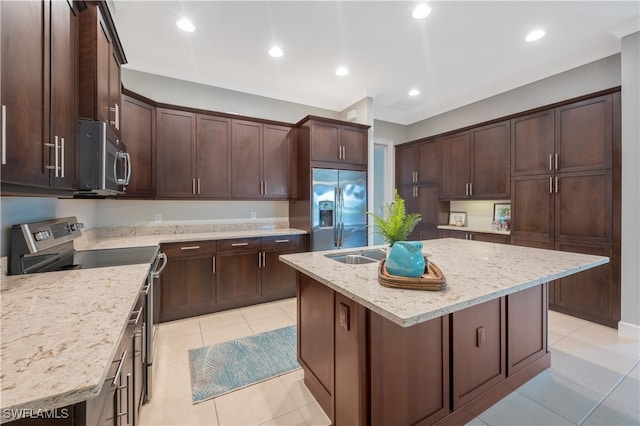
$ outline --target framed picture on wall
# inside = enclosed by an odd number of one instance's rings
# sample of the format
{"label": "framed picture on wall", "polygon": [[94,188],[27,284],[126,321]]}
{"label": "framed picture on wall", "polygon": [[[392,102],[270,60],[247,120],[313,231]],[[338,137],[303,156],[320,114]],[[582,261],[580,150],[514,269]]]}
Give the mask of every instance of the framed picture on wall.
{"label": "framed picture on wall", "polygon": [[494,216],[493,220],[498,223],[506,221],[511,219],[511,207],[510,203],[494,203]]}
{"label": "framed picture on wall", "polygon": [[467,213],[465,212],[450,212],[449,217],[449,225],[457,226],[462,227],[466,226],[467,218]]}

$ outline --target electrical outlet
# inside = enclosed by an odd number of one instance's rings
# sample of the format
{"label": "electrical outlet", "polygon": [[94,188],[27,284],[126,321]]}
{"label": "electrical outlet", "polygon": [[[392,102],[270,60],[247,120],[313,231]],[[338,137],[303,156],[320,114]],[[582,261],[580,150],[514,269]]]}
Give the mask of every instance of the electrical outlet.
{"label": "electrical outlet", "polygon": [[256,219],[257,217],[257,216],[256,212],[251,212],[251,219]]}
{"label": "electrical outlet", "polygon": [[162,220],[162,214],[158,213],[155,213],[154,216],[154,222],[161,222]]}

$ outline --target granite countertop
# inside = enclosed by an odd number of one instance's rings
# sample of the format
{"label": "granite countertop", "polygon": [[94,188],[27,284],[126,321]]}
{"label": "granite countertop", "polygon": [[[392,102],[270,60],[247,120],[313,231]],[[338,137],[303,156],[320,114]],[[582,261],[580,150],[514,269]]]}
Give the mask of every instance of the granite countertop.
{"label": "granite countertop", "polygon": [[[2,322],[0,362],[2,366],[1,378],[1,424],[12,419],[3,410],[44,410],[63,407],[98,396],[118,345],[124,334],[129,316],[149,272],[150,264],[133,265],[25,275],[2,276],[0,318]],[[149,246],[156,246],[163,243],[302,234],[307,233],[298,229],[257,223],[260,229],[242,224],[214,225],[139,227],[114,228],[103,230],[97,238],[91,231],[83,233],[83,237],[74,241],[74,248],[78,250]]]}
{"label": "granite countertop", "polygon": [[150,269],[150,264],[134,265],[2,277],[3,283],[0,317],[2,321],[0,355],[2,370],[0,377],[1,385],[1,423],[10,420],[7,410],[44,410],[62,407],[98,396],[109,367],[116,354],[117,346],[124,334],[129,317]]}
{"label": "granite countertop", "polygon": [[470,232],[487,233],[492,234],[507,235],[511,235],[511,232],[509,230],[503,231],[505,230],[496,230],[477,228],[463,227],[451,225],[440,225],[436,228],[446,230]]}
{"label": "granite countertop", "polygon": [[344,264],[328,258],[324,254],[353,251],[358,249],[350,249],[280,255],[283,262],[397,324],[406,327],[516,292],[587,269],[607,263],[609,259],[605,257],[451,238],[443,239],[423,241],[423,252],[428,259],[439,266],[446,278],[447,286],[443,291],[427,291],[396,289],[381,286],[377,281],[379,262],[358,265]]}

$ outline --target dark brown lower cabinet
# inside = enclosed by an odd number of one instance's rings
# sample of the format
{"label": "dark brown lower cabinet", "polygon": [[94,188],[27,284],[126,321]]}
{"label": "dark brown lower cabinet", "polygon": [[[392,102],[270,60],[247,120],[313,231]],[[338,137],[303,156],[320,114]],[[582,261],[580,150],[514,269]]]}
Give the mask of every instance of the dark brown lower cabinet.
{"label": "dark brown lower cabinet", "polygon": [[300,272],[298,279],[298,360],[304,371],[304,382],[334,425],[442,425],[465,424],[518,387],[550,366],[550,355],[547,350],[547,283],[407,327],[402,327]]}
{"label": "dark brown lower cabinet", "polygon": [[285,235],[281,236],[163,244],[162,249],[168,257],[168,263],[162,275],[160,289],[157,293],[157,309],[159,322],[163,322],[205,314],[223,310],[296,296],[296,284],[297,276],[294,270],[278,260],[280,254],[300,252],[303,238],[299,235]]}
{"label": "dark brown lower cabinet", "polygon": [[486,232],[478,232],[461,230],[457,230],[439,229],[439,238],[454,238],[479,241],[496,243],[503,244],[510,244],[510,236],[505,234],[499,234]]}

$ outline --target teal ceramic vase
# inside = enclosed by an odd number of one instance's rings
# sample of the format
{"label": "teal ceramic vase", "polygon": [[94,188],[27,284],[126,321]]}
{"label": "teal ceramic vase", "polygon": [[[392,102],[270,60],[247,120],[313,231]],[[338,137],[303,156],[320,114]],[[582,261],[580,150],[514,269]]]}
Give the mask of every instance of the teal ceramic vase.
{"label": "teal ceramic vase", "polygon": [[389,274],[393,275],[413,278],[417,278],[423,275],[425,268],[425,259],[422,253],[423,244],[419,241],[398,241],[393,244],[387,257],[386,262],[386,268]]}

